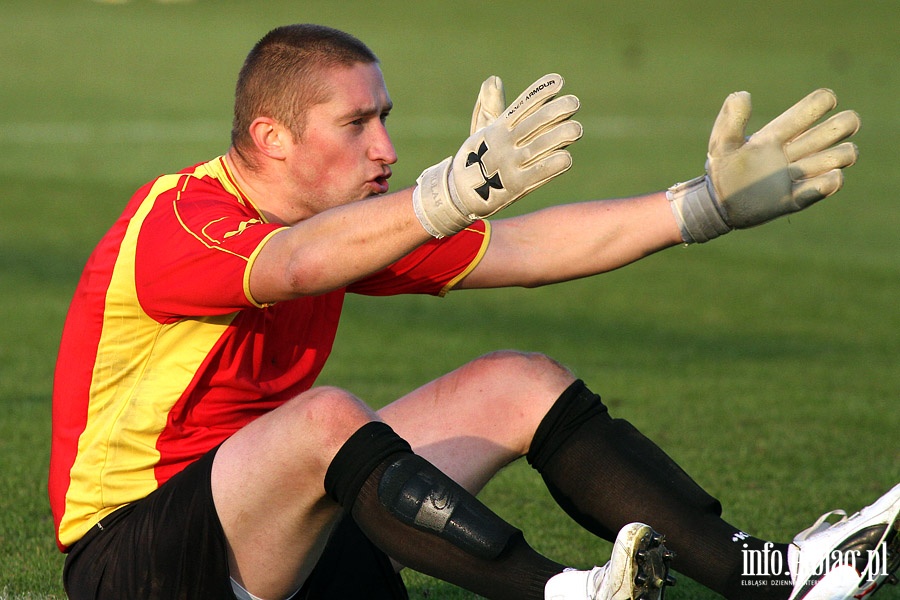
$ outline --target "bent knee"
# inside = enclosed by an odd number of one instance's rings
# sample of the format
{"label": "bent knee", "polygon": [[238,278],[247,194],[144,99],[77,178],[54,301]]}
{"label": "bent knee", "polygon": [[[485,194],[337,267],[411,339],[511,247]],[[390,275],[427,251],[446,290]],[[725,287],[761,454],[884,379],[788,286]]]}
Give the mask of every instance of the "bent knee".
{"label": "bent knee", "polygon": [[562,382],[570,381],[573,376],[570,370],[557,361],[542,353],[511,350],[499,350],[481,356],[472,363],[473,368],[485,372],[484,375],[496,380],[507,380],[515,382],[522,382],[529,386],[540,385],[547,385],[556,389]]}
{"label": "bent knee", "polygon": [[307,391],[284,405],[286,416],[293,421],[292,430],[308,440],[315,440],[316,444],[326,452],[330,449],[335,452],[354,432],[367,423],[380,418],[361,400],[346,390],[329,386],[322,386]]}
{"label": "bent knee", "polygon": [[555,360],[541,353],[502,350],[484,355],[466,366],[459,375],[470,380],[470,385],[481,392],[477,396],[488,401],[492,409],[506,412],[507,414],[520,413],[529,415],[532,420],[537,419],[544,414],[560,395],[576,379],[571,371]]}

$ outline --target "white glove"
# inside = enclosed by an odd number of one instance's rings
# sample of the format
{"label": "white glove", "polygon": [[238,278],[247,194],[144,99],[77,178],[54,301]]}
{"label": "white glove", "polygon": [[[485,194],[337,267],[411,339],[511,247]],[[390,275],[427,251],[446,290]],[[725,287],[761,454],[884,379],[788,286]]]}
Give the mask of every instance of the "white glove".
{"label": "white glove", "polygon": [[495,77],[484,83],[473,116],[473,132],[455,155],[423,171],[413,192],[413,206],[420,223],[432,235],[438,238],[454,234],[478,219],[492,215],[570,168],[572,164],[571,155],[564,148],[582,136],[581,124],[570,119],[580,107],[578,99],[571,95],[557,97],[563,84],[562,76],[550,73],[529,86],[507,109],[502,109],[502,86]]}
{"label": "white glove", "polygon": [[669,188],[668,195],[685,243],[704,242],[735,229],[748,228],[805,208],[839,190],[843,183],[842,169],[854,164],[858,156],[857,147],[852,142],[837,143],[855,134],[860,126],[860,118],[853,110],[842,111],[819,125],[814,124],[838,104],[832,90],[820,89],[810,94],[747,139],[745,129],[751,113],[750,93],[734,92],[725,101],[712,129],[705,175]]}

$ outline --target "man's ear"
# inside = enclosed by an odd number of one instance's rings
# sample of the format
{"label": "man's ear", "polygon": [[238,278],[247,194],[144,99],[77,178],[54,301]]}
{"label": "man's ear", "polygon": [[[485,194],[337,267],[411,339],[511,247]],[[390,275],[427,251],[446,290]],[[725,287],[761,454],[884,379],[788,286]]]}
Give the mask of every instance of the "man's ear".
{"label": "man's ear", "polygon": [[249,133],[257,150],[262,154],[270,158],[278,160],[283,160],[286,156],[285,142],[290,134],[285,127],[273,119],[266,117],[258,117],[253,121],[249,127]]}

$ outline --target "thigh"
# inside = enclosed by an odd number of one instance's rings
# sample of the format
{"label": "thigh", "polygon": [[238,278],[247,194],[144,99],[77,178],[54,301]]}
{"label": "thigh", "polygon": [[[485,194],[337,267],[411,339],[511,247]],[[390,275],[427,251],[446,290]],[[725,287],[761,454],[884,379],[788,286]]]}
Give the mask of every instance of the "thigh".
{"label": "thigh", "polygon": [[417,389],[378,411],[380,417],[413,446],[415,452],[430,461],[470,492],[476,494],[503,467],[527,453],[538,425],[559,396],[576,378],[558,363],[541,354],[506,351],[500,351],[483,356]]}
{"label": "thigh", "polygon": [[350,516],[345,515],[335,529],[320,559],[301,590],[293,600],[341,600],[364,597],[368,600],[408,600],[408,595],[403,582],[389,557],[368,540]]}
{"label": "thigh", "polygon": [[72,547],[66,560],[64,578],[67,594],[72,600],[155,599],[233,598],[230,585],[225,538],[214,508],[210,486],[210,475],[215,449],[175,476],[147,497],[124,507],[111,514]]}
{"label": "thigh", "polygon": [[299,588],[312,571],[340,514],[340,506],[325,495],[324,478],[331,461],[346,440],[364,424],[377,419],[374,412],[348,392],[330,387],[318,387],[303,393],[245,426],[223,443],[216,457],[212,472],[212,487],[215,506],[228,542],[228,554],[232,577],[252,594],[264,598],[284,598]]}

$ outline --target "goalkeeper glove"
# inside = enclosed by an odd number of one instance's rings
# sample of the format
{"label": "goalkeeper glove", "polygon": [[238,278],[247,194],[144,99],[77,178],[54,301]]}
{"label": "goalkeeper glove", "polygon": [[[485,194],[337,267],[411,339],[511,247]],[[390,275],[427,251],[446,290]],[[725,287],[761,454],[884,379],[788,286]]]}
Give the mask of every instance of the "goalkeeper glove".
{"label": "goalkeeper glove", "polygon": [[516,201],[531,191],[568,170],[572,164],[572,157],[565,148],[582,136],[581,124],[571,119],[579,107],[578,99],[571,95],[557,97],[563,84],[562,76],[550,73],[529,86],[508,108],[502,109],[503,91],[498,79],[492,78],[485,82],[473,115],[472,133],[455,155],[425,170],[417,180],[413,193],[413,204],[417,218],[425,229],[436,238],[452,235],[478,219],[488,217]]}
{"label": "goalkeeper glove", "polygon": [[735,229],[752,227],[783,215],[801,210],[838,191],[843,183],[842,169],[856,163],[859,151],[852,142],[837,143],[856,134],[860,126],[859,116],[853,111],[844,111],[815,126],[815,122],[837,106],[837,99],[831,90],[819,89],[810,94],[747,139],[745,129],[751,113],[750,95],[746,92],[733,93],[725,101],[712,129],[705,175],[669,188],[668,196],[685,243],[704,242]]}

